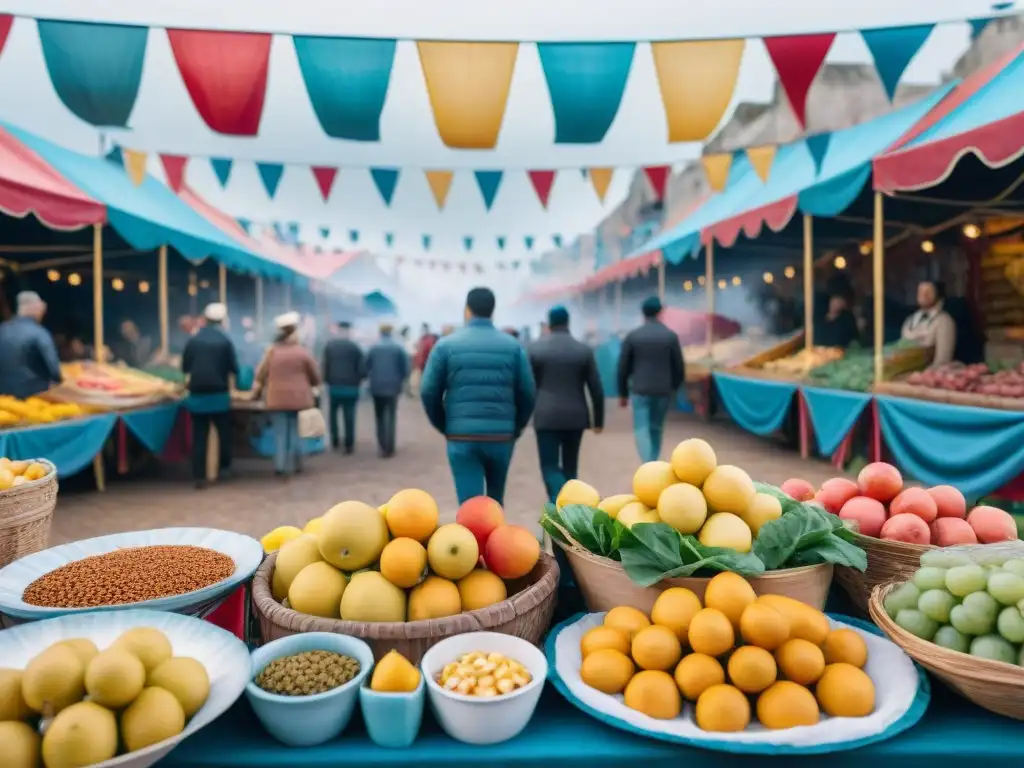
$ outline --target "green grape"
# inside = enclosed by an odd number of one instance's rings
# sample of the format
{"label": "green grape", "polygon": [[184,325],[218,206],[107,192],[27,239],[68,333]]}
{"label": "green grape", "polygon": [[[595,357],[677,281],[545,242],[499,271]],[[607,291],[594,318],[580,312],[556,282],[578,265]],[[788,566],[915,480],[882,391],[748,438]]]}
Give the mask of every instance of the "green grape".
{"label": "green grape", "polygon": [[1008,572],[1004,571],[990,575],[988,582],[987,592],[1004,605],[1012,606],[1024,599],[1024,577]]}
{"label": "green grape", "polygon": [[912,582],[907,582],[894,589],[888,594],[884,600],[884,607],[890,618],[895,619],[900,610],[907,609],[916,609],[921,592]]}
{"label": "green grape", "polygon": [[998,602],[992,596],[986,592],[976,592],[966,596],[961,603],[972,612],[987,617],[989,620],[994,621],[1000,609]]}
{"label": "green grape", "polygon": [[945,568],[929,567],[922,567],[917,570],[913,577],[913,584],[923,591],[935,589],[943,589],[946,585],[945,581],[947,572]]}
{"label": "green grape", "polygon": [[990,617],[984,613],[972,612],[966,605],[955,605],[950,612],[950,624],[958,631],[966,635],[980,636],[991,632],[994,626],[994,617]]}
{"label": "green grape", "polygon": [[971,559],[966,553],[951,551],[940,549],[929,550],[922,554],[920,558],[920,565],[923,567],[933,567],[947,569],[959,566],[974,564]]}
{"label": "green grape", "polygon": [[978,565],[966,565],[952,568],[945,572],[945,587],[955,596],[962,597],[985,589],[987,582],[987,575],[984,568]]}
{"label": "green grape", "polygon": [[898,626],[910,633],[924,640],[932,640],[938,628],[938,623],[919,610],[915,609],[903,609],[898,612],[895,621]]}
{"label": "green grape", "polygon": [[997,635],[987,635],[973,639],[969,651],[972,656],[1012,664],[1016,663],[1016,652],[1012,645],[1003,638]]}
{"label": "green grape", "polygon": [[1018,609],[1014,605],[1003,609],[999,614],[997,620],[997,628],[1000,635],[1008,641],[1015,644],[1024,643],[1024,617]]}
{"label": "green grape", "polygon": [[1003,565],[1003,570],[1021,577],[1024,577],[1024,558],[1014,558],[1006,561]]}
{"label": "green grape", "polygon": [[944,589],[932,589],[923,593],[919,599],[917,607],[920,611],[933,620],[942,624],[948,623],[950,611],[956,603],[956,599]]}
{"label": "green grape", "polygon": [[948,649],[964,653],[969,652],[970,638],[953,627],[947,625],[939,628],[934,637],[933,642],[938,645]]}

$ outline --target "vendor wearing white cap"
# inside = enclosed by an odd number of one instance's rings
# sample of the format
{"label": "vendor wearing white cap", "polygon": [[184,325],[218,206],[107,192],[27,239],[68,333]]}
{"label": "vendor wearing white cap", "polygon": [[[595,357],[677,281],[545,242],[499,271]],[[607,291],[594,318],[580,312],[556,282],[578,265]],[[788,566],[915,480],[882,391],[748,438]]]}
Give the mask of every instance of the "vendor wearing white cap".
{"label": "vendor wearing white cap", "polygon": [[216,429],[218,434],[220,476],[224,476],[231,464],[231,409],[230,391],[239,371],[236,350],[223,328],[227,315],[227,307],[220,302],[207,305],[204,314],[207,323],[186,343],[182,358],[182,370],[186,377],[189,395],[185,402],[191,413],[193,425],[193,475],[197,488],[205,487],[208,438],[212,424]]}
{"label": "vendor wearing white cap", "polygon": [[53,384],[60,383],[62,377],[57,349],[52,336],[41,324],[48,307],[36,292],[24,291],[17,295],[17,315],[0,325],[0,394],[25,399],[45,391]]}

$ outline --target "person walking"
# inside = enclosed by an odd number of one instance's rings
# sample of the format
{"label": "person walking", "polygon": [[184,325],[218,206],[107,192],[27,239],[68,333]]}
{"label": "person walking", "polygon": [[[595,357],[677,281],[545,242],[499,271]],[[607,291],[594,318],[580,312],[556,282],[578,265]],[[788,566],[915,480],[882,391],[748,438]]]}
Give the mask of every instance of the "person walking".
{"label": "person walking", "polygon": [[338,410],[342,413],[344,432],[344,452],[349,455],[354,451],[356,413],[365,362],[363,350],[350,338],[351,326],[349,322],[341,321],[333,329],[334,336],[326,343],[323,358],[323,378],[328,390],[329,423],[333,450],[337,450],[341,441],[338,420]]}
{"label": "person walking", "polygon": [[642,462],[657,460],[660,454],[666,417],[676,393],[685,380],[684,362],[678,336],[658,319],[662,309],[661,301],[653,296],[646,299],[641,306],[645,324],[627,334],[621,348],[617,374],[620,406],[626,408],[632,392],[634,435],[638,452]]}
{"label": "person walking", "polygon": [[274,468],[277,475],[287,477],[302,470],[298,429],[298,412],[315,407],[314,389],[320,385],[321,379],[317,364],[311,354],[299,343],[298,330],[301,320],[299,312],[290,312],[276,317],[277,336],[265,354],[255,374],[253,397],[258,398],[265,393],[265,409],[270,415],[275,447]]}
{"label": "person walking", "polygon": [[427,360],[431,352],[438,340],[437,334],[433,333],[428,324],[424,323],[421,329],[421,334],[416,347],[415,353],[412,358],[413,364],[413,370],[410,376],[414,393],[418,392]]}
{"label": "person walking", "polygon": [[394,457],[396,446],[397,401],[404,388],[410,372],[410,362],[409,357],[402,345],[393,338],[393,327],[387,324],[381,324],[379,341],[369,350],[365,362],[365,372],[373,401],[378,444],[381,458]]}
{"label": "person walking", "polygon": [[58,351],[52,335],[41,325],[48,307],[35,291],[23,291],[18,294],[16,300],[17,312],[16,316],[0,324],[0,394],[26,399],[48,390],[52,384],[59,384],[62,380]]}
{"label": "person walking", "polygon": [[[533,420],[542,477],[549,498],[553,503],[564,484],[578,475],[579,454],[584,431],[592,427],[595,433],[601,433],[604,425],[604,393],[593,352],[587,345],[573,338],[569,331],[569,312],[559,305],[549,312],[550,334],[529,345],[528,355],[536,384],[537,396]],[[589,392],[590,406],[586,403]]]}
{"label": "person walking", "polygon": [[484,494],[503,504],[507,476],[515,442],[529,422],[534,409],[536,392],[533,376],[525,350],[517,341],[495,327],[492,320],[496,301],[493,293],[488,288],[475,288],[468,292],[465,311],[466,325],[438,342],[428,358],[421,386],[421,398],[430,423],[447,438],[447,453],[459,502]]}
{"label": "person walking", "polygon": [[192,472],[196,488],[201,489],[206,487],[208,450],[211,425],[216,430],[218,442],[220,478],[230,471],[232,459],[232,425],[230,392],[239,373],[239,366],[235,347],[223,329],[227,316],[227,307],[220,303],[212,303],[203,311],[207,323],[185,343],[181,363],[188,393],[184,403],[192,418]]}

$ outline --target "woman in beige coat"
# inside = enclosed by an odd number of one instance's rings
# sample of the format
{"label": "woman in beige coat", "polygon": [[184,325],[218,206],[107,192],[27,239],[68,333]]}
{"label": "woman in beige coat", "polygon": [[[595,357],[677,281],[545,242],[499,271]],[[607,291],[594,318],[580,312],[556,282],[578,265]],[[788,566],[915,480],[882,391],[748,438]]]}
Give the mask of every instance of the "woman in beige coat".
{"label": "woman in beige coat", "polygon": [[274,319],[279,334],[265,354],[256,372],[253,392],[255,399],[265,393],[266,412],[270,415],[275,447],[274,466],[276,474],[288,476],[300,470],[300,444],[298,430],[298,412],[315,407],[314,389],[320,385],[320,373],[313,357],[298,341],[298,328],[302,320],[297,312],[289,312]]}

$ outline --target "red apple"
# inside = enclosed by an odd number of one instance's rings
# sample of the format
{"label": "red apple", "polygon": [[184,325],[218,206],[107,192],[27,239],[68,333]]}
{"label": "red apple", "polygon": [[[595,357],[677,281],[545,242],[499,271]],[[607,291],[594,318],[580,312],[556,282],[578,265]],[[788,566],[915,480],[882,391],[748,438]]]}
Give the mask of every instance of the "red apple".
{"label": "red apple", "polygon": [[842,520],[851,520],[857,522],[857,531],[863,535],[878,538],[887,518],[885,507],[879,501],[863,496],[858,496],[851,499],[844,504],[838,515]]}
{"label": "red apple", "polygon": [[938,517],[930,526],[932,535],[931,543],[941,547],[961,545],[973,545],[979,543],[976,534],[966,520],[956,517]]}
{"label": "red apple", "polygon": [[938,518],[953,517],[962,519],[966,517],[966,501],[962,493],[955,487],[948,485],[939,485],[926,490],[936,503]]}
{"label": "red apple", "polygon": [[908,513],[891,516],[882,527],[880,535],[881,539],[921,545],[928,545],[931,541],[931,531],[927,523],[916,515]]}
{"label": "red apple", "polygon": [[485,552],[485,545],[492,532],[504,523],[504,516],[502,506],[488,496],[477,496],[469,499],[460,506],[456,515],[456,522],[470,530],[477,540],[481,552]]}
{"label": "red apple", "polygon": [[487,568],[503,579],[516,579],[528,575],[537,563],[540,555],[540,545],[535,535],[525,528],[514,525],[500,525],[488,538],[484,557]]}
{"label": "red apple", "polygon": [[898,494],[891,502],[889,508],[890,515],[895,515],[905,513],[915,514],[925,522],[930,523],[937,518],[937,505],[934,499],[925,489],[913,487],[905,489]]}
{"label": "red apple", "polygon": [[846,478],[833,478],[822,484],[821,488],[816,496],[816,500],[828,511],[838,515],[843,506],[846,502],[860,494],[860,490],[857,484]]}
{"label": "red apple", "polygon": [[967,522],[975,532],[979,543],[989,544],[1018,539],[1018,534],[1015,520],[1010,514],[999,508],[988,506],[976,506],[967,516]]}
{"label": "red apple", "polygon": [[814,499],[815,493],[813,486],[805,480],[797,478],[791,478],[783,483],[780,490],[795,500],[801,502],[806,502]]}
{"label": "red apple", "polygon": [[885,462],[874,462],[864,467],[858,475],[858,482],[861,494],[875,499],[886,504],[898,495],[903,486],[903,479],[897,468]]}

